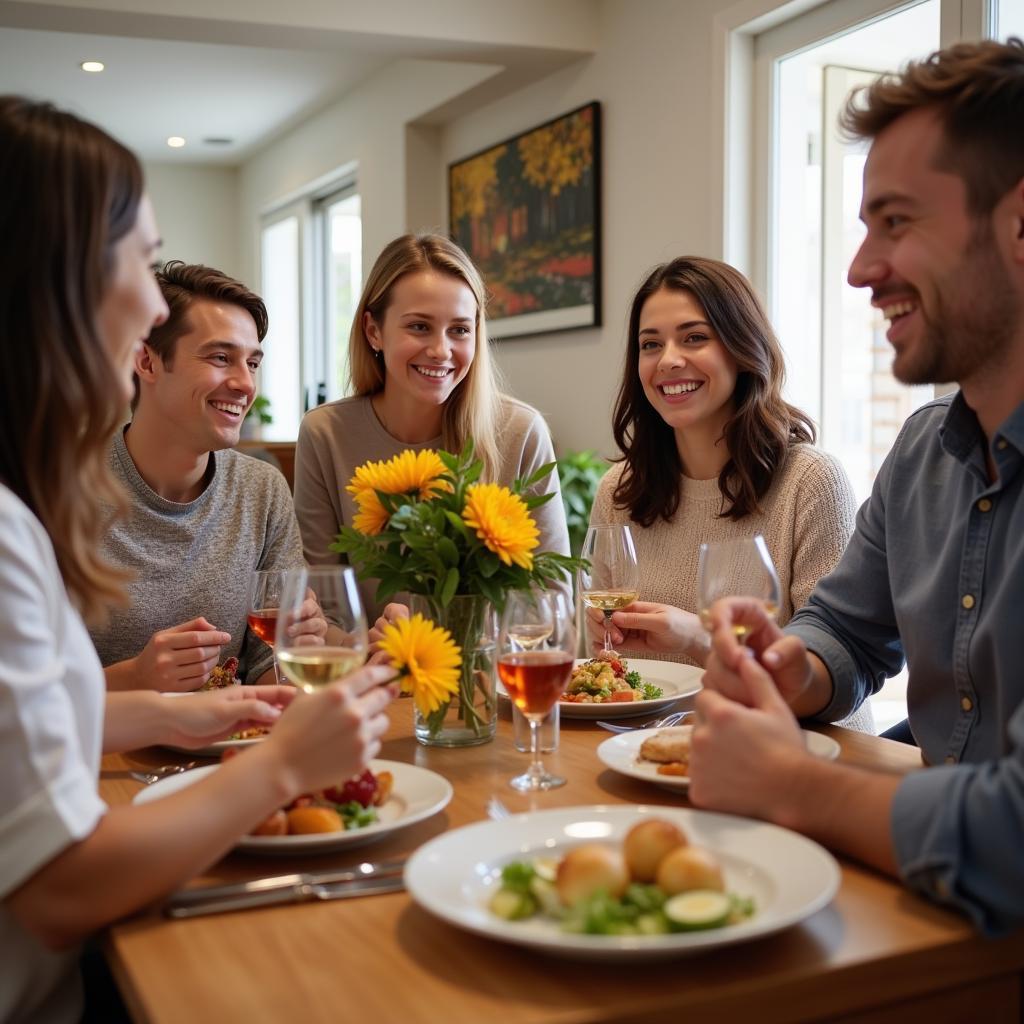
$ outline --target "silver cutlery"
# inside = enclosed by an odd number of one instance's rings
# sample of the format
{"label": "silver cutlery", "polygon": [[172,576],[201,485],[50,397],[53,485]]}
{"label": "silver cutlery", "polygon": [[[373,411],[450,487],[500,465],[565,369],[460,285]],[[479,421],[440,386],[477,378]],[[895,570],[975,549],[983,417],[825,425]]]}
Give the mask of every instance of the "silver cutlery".
{"label": "silver cutlery", "polygon": [[621,733],[644,729],[653,729],[664,728],[678,724],[686,717],[693,714],[692,709],[673,713],[655,720],[636,724],[626,725],[600,720],[595,723],[602,728],[615,733]]}
{"label": "silver cutlery", "polygon": [[166,765],[147,770],[130,771],[128,776],[137,781],[149,785],[169,776],[183,773],[197,767],[199,762],[191,761],[184,764]]}
{"label": "silver cutlery", "polygon": [[164,908],[165,916],[181,918],[283,904],[330,900],[399,891],[404,888],[403,873],[404,861],[395,860],[376,863],[365,863],[344,870],[274,876],[245,882],[206,886],[180,891],[171,896]]}
{"label": "silver cutlery", "polygon": [[512,813],[504,803],[496,796],[491,796],[487,803],[486,809],[488,817],[493,820],[504,820],[511,817]]}

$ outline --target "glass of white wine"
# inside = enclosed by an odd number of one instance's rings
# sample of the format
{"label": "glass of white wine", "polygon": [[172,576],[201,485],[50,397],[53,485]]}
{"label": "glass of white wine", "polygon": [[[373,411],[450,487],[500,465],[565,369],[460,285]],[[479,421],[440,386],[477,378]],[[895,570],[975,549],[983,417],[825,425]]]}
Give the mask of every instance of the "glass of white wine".
{"label": "glass of white wine", "polygon": [[[698,575],[698,600],[701,620],[706,630],[711,628],[710,610],[715,601],[728,597],[746,597],[760,601],[769,617],[776,618],[780,604],[780,582],[763,536],[759,535],[728,541],[701,544],[699,552]],[[733,625],[733,632],[742,644],[752,629],[748,624],[738,623]]]}
{"label": "glass of white wine", "polygon": [[364,663],[368,652],[368,634],[366,618],[353,569],[337,565],[293,570],[286,573],[278,614],[276,652],[281,671],[294,684],[307,692],[314,692],[335,682]]}
{"label": "glass of white wine", "polygon": [[611,636],[608,628],[612,613],[636,601],[639,596],[639,569],[631,531],[627,524],[590,526],[580,555],[589,563],[589,568],[580,571],[579,592],[584,606],[602,610],[604,618],[604,650],[612,650]]}

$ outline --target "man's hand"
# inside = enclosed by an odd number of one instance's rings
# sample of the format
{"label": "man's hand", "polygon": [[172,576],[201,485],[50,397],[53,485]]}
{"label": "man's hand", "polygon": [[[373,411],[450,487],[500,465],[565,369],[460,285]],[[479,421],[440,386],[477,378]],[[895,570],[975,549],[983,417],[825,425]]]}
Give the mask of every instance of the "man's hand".
{"label": "man's hand", "polygon": [[[638,601],[612,614],[608,627],[612,645],[617,650],[687,655],[703,665],[709,649],[709,639],[697,616],[670,605]],[[588,633],[594,650],[598,652],[603,647],[604,615],[599,609],[588,608],[586,612]]]}
{"label": "man's hand", "polygon": [[[715,602],[710,611],[712,626],[712,649],[705,666],[704,687],[748,706],[752,701],[741,676],[741,667],[753,656],[770,675],[784,700],[790,705],[803,694],[812,681],[812,666],[803,642],[796,637],[783,634],[761,602],[751,598],[728,598]],[[737,638],[736,627],[748,628],[745,645]]]}
{"label": "man's hand", "polygon": [[207,692],[191,694],[175,699],[168,698],[161,702],[166,719],[167,738],[162,741],[171,745],[189,748],[199,748],[224,739],[237,732],[257,726],[272,726],[278,719],[284,709],[302,692],[291,686],[233,686]]}
{"label": "man's hand", "polygon": [[[374,657],[380,653],[378,645],[383,636],[383,631],[386,626],[399,618],[409,618],[409,608],[401,603],[389,603],[375,622],[369,632],[370,649]],[[387,664],[387,660],[374,662],[372,657],[370,663],[382,663]]]}
{"label": "man's hand", "polygon": [[800,773],[809,758],[798,723],[779,692],[771,676],[750,655],[740,658],[737,674],[745,694],[749,697],[749,706],[733,701],[710,689],[705,689],[696,698],[697,723],[693,731],[689,766],[690,778],[689,796],[694,805],[778,821],[787,817],[787,807],[797,793]]}
{"label": "man's hand", "polygon": [[231,641],[231,635],[210,624],[204,617],[199,618],[162,630],[154,634],[139,655],[132,660],[135,688],[179,692],[196,690],[205,682],[211,670],[219,663],[222,646]]}

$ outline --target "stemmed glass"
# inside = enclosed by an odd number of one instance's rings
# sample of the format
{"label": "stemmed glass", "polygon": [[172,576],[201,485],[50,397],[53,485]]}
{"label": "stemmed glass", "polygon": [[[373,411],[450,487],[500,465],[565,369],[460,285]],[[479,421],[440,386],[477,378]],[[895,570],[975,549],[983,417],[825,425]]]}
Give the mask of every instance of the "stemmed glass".
{"label": "stemmed glass", "polygon": [[[778,613],[780,602],[780,586],[777,574],[763,536],[759,535],[729,541],[700,544],[698,571],[698,601],[701,620],[706,629],[711,629],[710,610],[715,601],[725,597],[744,597],[756,599],[762,603],[767,614],[774,618]],[[743,643],[751,630],[749,625],[737,623],[732,628],[737,638]]]}
{"label": "stemmed glass", "polygon": [[612,647],[609,625],[612,613],[636,601],[639,596],[639,570],[632,536],[628,524],[609,524],[589,527],[580,556],[590,563],[590,567],[580,571],[579,590],[584,605],[602,610],[604,618],[604,651],[610,651]]}
{"label": "stemmed glass", "polygon": [[498,674],[510,698],[527,719],[530,727],[531,764],[528,771],[511,779],[510,783],[515,789],[525,792],[548,790],[565,784],[565,779],[547,772],[543,767],[540,748],[540,725],[565,689],[571,674],[576,646],[575,614],[571,603],[563,592],[534,590],[510,592],[503,615],[498,643]]}
{"label": "stemmed glass", "polygon": [[[250,575],[248,601],[247,624],[257,638],[274,650],[276,642],[276,633],[278,614],[286,571],[278,570],[254,570]],[[275,677],[278,683],[283,682],[275,651],[274,660]]]}
{"label": "stemmed glass", "polygon": [[368,629],[354,570],[339,565],[287,571],[285,575],[277,620],[276,651],[281,669],[290,681],[308,693],[328,686],[364,663],[368,652]]}

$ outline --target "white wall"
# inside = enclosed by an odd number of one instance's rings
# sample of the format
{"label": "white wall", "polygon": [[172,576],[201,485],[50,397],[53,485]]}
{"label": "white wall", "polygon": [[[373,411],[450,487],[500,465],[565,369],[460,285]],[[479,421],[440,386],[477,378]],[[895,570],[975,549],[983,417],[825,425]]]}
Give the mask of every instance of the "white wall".
{"label": "white wall", "polygon": [[718,164],[711,151],[712,20],[723,5],[715,0],[646,0],[641,6],[629,0],[605,0],[601,7],[600,42],[595,56],[447,125],[442,137],[442,159],[446,164],[596,98],[602,102],[603,242],[603,327],[503,341],[498,347],[497,357],[510,392],[539,408],[548,420],[559,449],[594,447],[606,454],[614,454],[610,420],[623,360],[628,306],[636,287],[654,264],[685,253],[721,257],[721,243],[710,201],[712,168]]}
{"label": "white wall", "polygon": [[233,276],[241,276],[243,262],[240,257],[242,245],[240,234],[237,202],[238,172],[234,168],[159,164],[152,163],[145,166],[146,185],[153,203],[164,244],[160,255],[163,260],[176,259],[213,266]]}

